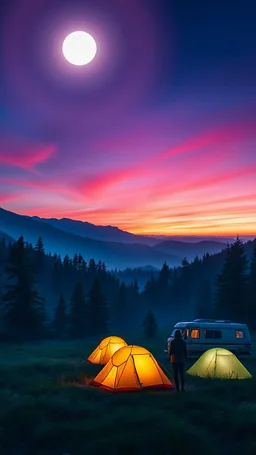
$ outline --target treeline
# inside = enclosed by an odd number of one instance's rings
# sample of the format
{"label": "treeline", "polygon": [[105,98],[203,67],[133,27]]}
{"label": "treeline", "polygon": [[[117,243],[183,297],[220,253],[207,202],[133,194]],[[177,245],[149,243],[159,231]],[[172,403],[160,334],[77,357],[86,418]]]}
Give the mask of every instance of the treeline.
{"label": "treeline", "polygon": [[76,255],[71,259],[66,255],[63,260],[56,254],[45,254],[43,241],[40,237],[34,247],[26,242],[21,236],[18,241],[13,244],[7,244],[3,239],[0,245],[0,332],[13,339],[32,339],[46,337],[69,338],[83,338],[87,336],[105,335],[111,329],[118,328],[120,332],[128,328],[133,324],[136,329],[136,322],[132,314],[143,316],[143,308],[139,308],[139,294],[136,280],[128,286],[119,282],[114,273],[106,270],[106,265],[100,261],[96,263],[92,258],[87,264],[81,255]]}
{"label": "treeline", "polygon": [[170,268],[165,262],[158,274],[154,271],[140,292],[135,270],[134,278],[128,285],[118,279],[117,272],[107,270],[106,265],[100,261],[96,263],[93,258],[86,262],[80,254],[70,258],[66,255],[63,260],[56,254],[45,254],[43,240],[39,238],[35,247],[27,243],[21,238],[13,244],[7,244],[3,239],[0,245],[0,303],[1,313],[0,330],[7,338],[16,339],[56,338],[61,339],[74,338],[83,338],[87,336],[104,336],[112,330],[117,330],[119,334],[124,331],[143,327],[148,336],[153,336],[157,329],[157,321],[162,325],[173,318],[173,322],[199,317],[217,317],[245,322],[252,328],[256,328],[256,242],[248,242],[245,246],[238,237],[223,253],[215,255],[205,254],[202,259],[196,258],[190,263],[184,258],[180,267]]}

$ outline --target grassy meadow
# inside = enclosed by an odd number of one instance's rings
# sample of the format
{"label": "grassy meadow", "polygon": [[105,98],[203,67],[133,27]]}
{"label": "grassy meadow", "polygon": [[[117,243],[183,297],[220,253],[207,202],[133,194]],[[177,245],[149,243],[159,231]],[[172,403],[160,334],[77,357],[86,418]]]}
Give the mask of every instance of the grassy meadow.
{"label": "grassy meadow", "polygon": [[[187,392],[178,394],[174,390],[160,391],[128,392],[114,394],[93,387],[89,384],[102,367],[79,362],[87,357],[100,341],[95,339],[76,342],[44,342],[31,345],[0,344],[0,455],[90,455],[107,454],[174,455],[189,453],[189,455],[237,454],[256,455],[256,354],[241,360],[254,377],[250,380],[226,380],[218,381],[197,379],[186,376]],[[163,351],[166,345],[166,332],[162,332],[154,341],[145,340],[138,334],[122,336],[130,344],[138,344],[150,350],[163,367],[171,371],[171,366]],[[254,336],[254,353],[256,346],[256,337]],[[187,368],[195,361],[187,362]]]}

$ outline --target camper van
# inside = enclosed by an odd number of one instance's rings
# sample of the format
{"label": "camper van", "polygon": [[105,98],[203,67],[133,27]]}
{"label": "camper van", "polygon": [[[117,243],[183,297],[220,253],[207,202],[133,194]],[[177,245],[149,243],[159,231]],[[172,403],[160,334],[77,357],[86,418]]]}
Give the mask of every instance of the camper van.
{"label": "camper van", "polygon": [[233,352],[236,356],[243,355],[251,355],[251,342],[249,330],[246,324],[235,323],[228,320],[196,319],[191,322],[178,322],[174,327],[172,332],[167,339],[167,351],[169,356],[170,343],[174,337],[174,332],[178,329],[181,331],[183,338],[186,342],[188,355],[190,357],[199,356],[207,350],[216,347],[221,347]]}

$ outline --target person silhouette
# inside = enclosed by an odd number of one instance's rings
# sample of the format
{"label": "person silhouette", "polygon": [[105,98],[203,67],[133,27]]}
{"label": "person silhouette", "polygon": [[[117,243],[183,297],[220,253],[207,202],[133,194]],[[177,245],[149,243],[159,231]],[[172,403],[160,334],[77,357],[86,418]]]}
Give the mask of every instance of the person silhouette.
{"label": "person silhouette", "polygon": [[180,382],[181,384],[181,390],[185,391],[185,362],[187,358],[187,350],[186,343],[183,339],[180,330],[176,330],[174,335],[174,339],[170,342],[170,352],[169,350],[170,359],[173,369],[174,376],[174,380],[177,392],[180,392]]}

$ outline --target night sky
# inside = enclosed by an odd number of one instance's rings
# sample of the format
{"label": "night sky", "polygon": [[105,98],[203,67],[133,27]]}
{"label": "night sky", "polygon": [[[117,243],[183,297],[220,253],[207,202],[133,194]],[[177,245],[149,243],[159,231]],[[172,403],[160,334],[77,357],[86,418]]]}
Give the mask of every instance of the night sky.
{"label": "night sky", "polygon": [[[111,224],[134,233],[205,235],[214,234],[256,234],[256,37],[255,28],[256,0],[46,0],[1,0],[0,13],[1,46],[0,77],[0,206],[20,214],[59,218],[67,217],[104,225]],[[62,57],[62,42],[69,33],[76,30],[85,30],[93,36],[98,46],[96,57],[90,64],[79,68],[71,65]]]}

